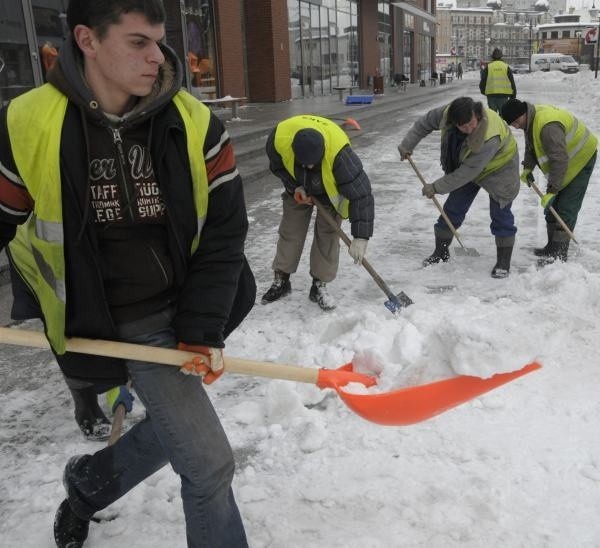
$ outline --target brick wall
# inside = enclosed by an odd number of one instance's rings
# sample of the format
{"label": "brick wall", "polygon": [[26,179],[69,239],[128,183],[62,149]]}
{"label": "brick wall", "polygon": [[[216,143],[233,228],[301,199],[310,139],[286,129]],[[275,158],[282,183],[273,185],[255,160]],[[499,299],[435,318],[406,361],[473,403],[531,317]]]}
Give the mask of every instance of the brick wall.
{"label": "brick wall", "polygon": [[240,7],[240,0],[215,0],[216,40],[216,47],[218,54],[219,87],[218,92],[220,96],[228,95],[240,97],[246,95],[246,80],[244,66],[243,33],[243,22]]}
{"label": "brick wall", "polygon": [[359,4],[358,22],[360,41],[360,87],[367,87],[368,76],[375,76],[376,69],[379,68],[379,51],[377,39],[377,0],[362,0]]}
{"label": "brick wall", "polygon": [[280,0],[246,0],[245,6],[246,52],[249,96],[252,102],[280,102],[291,99],[288,24],[287,2]]}

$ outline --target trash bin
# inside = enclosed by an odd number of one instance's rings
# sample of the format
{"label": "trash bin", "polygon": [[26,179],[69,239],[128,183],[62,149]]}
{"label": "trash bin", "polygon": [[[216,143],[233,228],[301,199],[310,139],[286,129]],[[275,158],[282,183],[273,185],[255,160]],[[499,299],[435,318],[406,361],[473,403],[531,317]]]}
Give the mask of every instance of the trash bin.
{"label": "trash bin", "polygon": [[374,94],[383,94],[384,92],[384,80],[383,76],[374,76],[373,79],[373,90]]}
{"label": "trash bin", "polygon": [[439,75],[439,84],[441,85],[446,84],[446,73],[442,72],[440,72]]}

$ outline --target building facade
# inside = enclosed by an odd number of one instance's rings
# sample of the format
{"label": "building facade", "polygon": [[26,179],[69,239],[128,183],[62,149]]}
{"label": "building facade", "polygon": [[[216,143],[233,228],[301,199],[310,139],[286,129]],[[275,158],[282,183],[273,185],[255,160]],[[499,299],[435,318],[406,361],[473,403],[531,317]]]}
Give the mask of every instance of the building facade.
{"label": "building facade", "polygon": [[[243,96],[254,102],[277,102],[296,98],[331,94],[337,86],[371,87],[375,77],[381,77],[387,86],[401,73],[413,81],[427,78],[435,64],[436,9],[433,0],[417,0],[409,2],[384,0],[163,0],[167,12],[166,40],[176,51],[186,70],[186,86],[198,97]],[[16,95],[43,83],[46,71],[67,37],[66,16],[68,0],[1,0],[0,5],[0,102],[5,102]]]}

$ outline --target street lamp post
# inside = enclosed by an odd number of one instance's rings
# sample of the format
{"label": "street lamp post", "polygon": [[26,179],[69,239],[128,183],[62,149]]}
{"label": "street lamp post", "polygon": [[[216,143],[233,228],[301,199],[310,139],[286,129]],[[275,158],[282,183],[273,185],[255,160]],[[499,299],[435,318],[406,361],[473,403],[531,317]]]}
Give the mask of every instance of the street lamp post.
{"label": "street lamp post", "polygon": [[530,18],[529,23],[529,71],[531,74],[532,66],[531,68],[532,51],[533,47],[532,46],[532,32],[533,24],[532,26],[532,21]]}

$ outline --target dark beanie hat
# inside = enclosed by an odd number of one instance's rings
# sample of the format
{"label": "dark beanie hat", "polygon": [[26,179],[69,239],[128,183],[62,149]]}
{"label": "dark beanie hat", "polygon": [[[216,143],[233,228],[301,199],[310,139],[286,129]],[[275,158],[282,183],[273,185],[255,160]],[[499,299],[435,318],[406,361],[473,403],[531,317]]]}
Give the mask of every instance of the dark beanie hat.
{"label": "dark beanie hat", "polygon": [[492,59],[493,59],[497,60],[502,58],[502,52],[499,48],[495,48],[492,53]]}
{"label": "dark beanie hat", "polygon": [[325,149],[324,139],[321,133],[315,129],[307,128],[298,131],[293,139],[292,146],[297,162],[303,165],[315,165],[319,163],[324,155]]}
{"label": "dark beanie hat", "polygon": [[527,103],[523,101],[517,99],[511,98],[501,107],[501,115],[508,125],[512,124],[519,117],[527,112]]}

